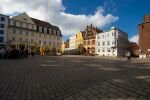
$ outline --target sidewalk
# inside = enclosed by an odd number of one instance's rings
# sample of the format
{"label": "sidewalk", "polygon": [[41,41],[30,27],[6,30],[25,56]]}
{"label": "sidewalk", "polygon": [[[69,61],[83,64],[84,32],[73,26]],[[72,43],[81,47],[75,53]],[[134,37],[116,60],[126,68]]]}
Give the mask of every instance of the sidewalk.
{"label": "sidewalk", "polygon": [[132,62],[135,63],[139,63],[139,64],[143,63],[147,63],[150,64],[150,58],[143,59],[139,58],[132,58]]}

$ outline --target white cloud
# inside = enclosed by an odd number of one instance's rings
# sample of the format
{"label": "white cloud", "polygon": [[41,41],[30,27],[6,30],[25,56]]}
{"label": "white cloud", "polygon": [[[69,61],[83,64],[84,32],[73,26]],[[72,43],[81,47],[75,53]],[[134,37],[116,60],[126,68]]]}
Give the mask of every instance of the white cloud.
{"label": "white cloud", "polygon": [[139,44],[139,35],[137,34],[135,35],[129,39],[131,42],[137,42],[135,43]]}
{"label": "white cloud", "polygon": [[104,9],[101,7],[100,7],[96,10],[94,14],[84,15],[85,14],[74,15],[76,14],[67,13],[65,12],[65,8],[62,2],[62,0],[32,0],[32,4],[31,2],[30,4],[31,0],[1,0],[1,2],[0,7],[4,14],[12,14],[16,12],[26,12],[30,15],[29,16],[47,21],[48,21],[52,24],[59,26],[64,36],[76,34],[77,31],[82,30],[87,26],[85,25],[91,24],[91,23],[99,28],[105,27],[105,26],[110,24],[115,21],[118,20],[118,17],[113,16],[112,14],[108,14],[104,15]]}

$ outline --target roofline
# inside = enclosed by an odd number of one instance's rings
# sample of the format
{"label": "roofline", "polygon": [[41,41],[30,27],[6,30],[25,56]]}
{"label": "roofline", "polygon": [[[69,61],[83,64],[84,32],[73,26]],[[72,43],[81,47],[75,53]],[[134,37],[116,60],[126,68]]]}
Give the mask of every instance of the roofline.
{"label": "roofline", "polygon": [[137,25],[149,24],[150,22],[145,22],[147,23],[141,23]]}
{"label": "roofline", "polygon": [[115,29],[122,32],[128,35],[128,33],[121,30],[122,29],[116,28],[114,29],[111,29],[97,34],[99,34],[109,32],[112,30],[116,30]]}
{"label": "roofline", "polygon": [[8,15],[0,14],[1,15],[6,17],[10,17]]}

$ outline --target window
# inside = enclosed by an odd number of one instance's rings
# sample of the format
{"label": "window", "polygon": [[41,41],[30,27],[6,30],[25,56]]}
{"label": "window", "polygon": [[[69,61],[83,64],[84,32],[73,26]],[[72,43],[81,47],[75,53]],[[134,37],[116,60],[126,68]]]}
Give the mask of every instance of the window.
{"label": "window", "polygon": [[44,33],[44,38],[46,38],[46,35]]}
{"label": "window", "polygon": [[39,40],[39,44],[41,44],[41,40]]}
{"label": "window", "polygon": [[114,44],[117,45],[117,41],[115,41]]}
{"label": "window", "polygon": [[49,29],[49,33],[52,34],[52,29]]}
{"label": "window", "polygon": [[22,42],[22,38],[19,38],[19,41]]}
{"label": "window", "polygon": [[95,40],[92,40],[92,45],[95,45]]}
{"label": "window", "polygon": [[116,32],[114,32],[114,36],[116,36]]}
{"label": "window", "polygon": [[109,37],[109,34],[107,34],[107,37]]}
{"label": "window", "polygon": [[4,28],[4,24],[0,24],[0,28]]}
{"label": "window", "polygon": [[22,31],[18,32],[21,34],[22,34]]}
{"label": "window", "polygon": [[42,32],[42,27],[39,27],[39,32]]}
{"label": "window", "polygon": [[114,41],[112,41],[112,45],[114,45]]}
{"label": "window", "polygon": [[46,41],[44,41],[44,45],[46,45]]}
{"label": "window", "polygon": [[27,21],[27,19],[26,18],[22,18],[22,20]]}
{"label": "window", "polygon": [[32,25],[32,29],[34,29],[34,25]]}
{"label": "window", "polygon": [[98,52],[100,52],[100,49],[98,49]]}
{"label": "window", "polygon": [[100,46],[100,42],[98,42],[98,46]]}
{"label": "window", "polygon": [[28,39],[26,39],[25,42],[28,42]]}
{"label": "window", "polygon": [[49,40],[49,45],[51,45],[51,42]]}
{"label": "window", "polygon": [[47,33],[47,28],[44,28],[44,33]]}
{"label": "window", "polygon": [[84,45],[86,45],[86,41],[84,41]]}
{"label": "window", "polygon": [[1,17],[1,21],[5,21],[5,18],[3,17]]}
{"label": "window", "polygon": [[56,35],[56,30],[53,30],[53,34]]}
{"label": "window", "polygon": [[4,34],[4,30],[0,30],[0,34]]}
{"label": "window", "polygon": [[13,29],[13,34],[17,33],[16,32],[16,29]]}
{"label": "window", "polygon": [[107,45],[110,45],[110,41],[107,41]]}
{"label": "window", "polygon": [[31,43],[33,43],[33,39],[31,39]]}
{"label": "window", "polygon": [[57,35],[60,35],[60,31],[57,31]]}
{"label": "window", "polygon": [[102,51],[105,52],[105,48],[104,47]]}
{"label": "window", "polygon": [[110,52],[110,48],[107,48],[107,52]]}
{"label": "window", "polygon": [[29,28],[29,24],[26,25],[27,29]]}
{"label": "window", "polygon": [[28,30],[26,33],[27,37],[28,35]]}
{"label": "window", "polygon": [[15,20],[13,24],[14,24],[15,27],[16,25],[16,21]]}
{"label": "window", "polygon": [[103,47],[105,44],[105,42],[102,42]]}
{"label": "window", "polygon": [[32,33],[31,36],[34,36],[34,33]]}
{"label": "window", "polygon": [[15,41],[15,37],[13,37],[12,40]]}
{"label": "window", "polygon": [[5,37],[0,37],[0,42],[3,42],[4,38]]}
{"label": "window", "polygon": [[114,33],[112,31],[112,36],[114,36]]}
{"label": "window", "polygon": [[20,27],[22,27],[22,23],[20,23]]}
{"label": "window", "polygon": [[60,37],[57,37],[57,40],[60,40]]}
{"label": "window", "polygon": [[53,46],[55,46],[55,42],[53,42]]}
{"label": "window", "polygon": [[90,41],[88,41],[88,45],[90,45]]}

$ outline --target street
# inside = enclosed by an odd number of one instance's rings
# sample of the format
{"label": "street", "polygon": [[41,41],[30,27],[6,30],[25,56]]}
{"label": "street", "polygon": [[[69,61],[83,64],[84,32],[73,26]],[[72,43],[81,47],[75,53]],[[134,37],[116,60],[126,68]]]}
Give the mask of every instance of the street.
{"label": "street", "polygon": [[128,62],[125,58],[108,58],[84,56],[37,56],[33,57],[29,57],[28,59],[5,60],[0,60],[0,100],[128,100],[150,100],[150,63],[144,62],[144,63],[137,60],[133,60],[132,62]]}

